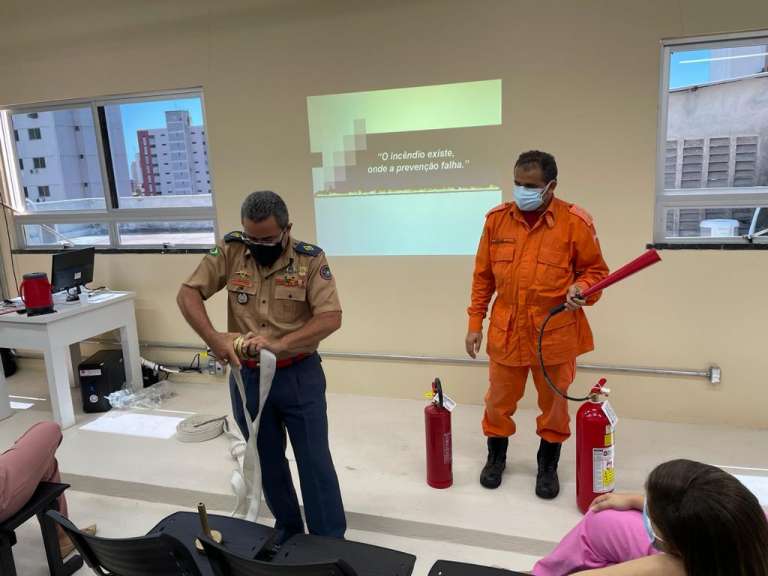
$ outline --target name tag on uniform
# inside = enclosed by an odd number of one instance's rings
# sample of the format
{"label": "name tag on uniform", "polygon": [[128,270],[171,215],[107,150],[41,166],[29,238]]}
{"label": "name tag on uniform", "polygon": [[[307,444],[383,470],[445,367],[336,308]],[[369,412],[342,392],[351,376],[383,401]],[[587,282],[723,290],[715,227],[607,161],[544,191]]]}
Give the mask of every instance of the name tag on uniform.
{"label": "name tag on uniform", "polygon": [[239,287],[248,288],[252,287],[253,283],[250,277],[250,273],[246,271],[238,271],[233,274],[229,281],[229,285]]}

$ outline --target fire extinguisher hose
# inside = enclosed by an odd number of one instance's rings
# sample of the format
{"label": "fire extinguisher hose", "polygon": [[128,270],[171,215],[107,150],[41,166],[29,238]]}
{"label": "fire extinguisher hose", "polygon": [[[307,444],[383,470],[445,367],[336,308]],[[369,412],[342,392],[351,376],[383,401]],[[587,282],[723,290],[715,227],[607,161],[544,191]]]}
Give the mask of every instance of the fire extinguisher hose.
{"label": "fire extinguisher hose", "polygon": [[557,388],[548,374],[544,360],[543,351],[543,338],[545,328],[550,319],[565,309],[564,306],[560,306],[551,310],[541,326],[538,339],[538,359],[545,379],[550,388],[558,395],[568,400],[576,402],[582,402],[587,400],[591,397],[588,395],[581,397],[577,397],[571,396]]}
{"label": "fire extinguisher hose", "polygon": [[[656,250],[650,249],[639,257],[612,273],[602,280],[588,288],[580,294],[580,298],[585,298],[614,284],[662,260]],[[541,327],[538,340],[538,358],[546,381],[550,387],[555,393],[564,398],[572,401],[581,402],[589,399],[590,395],[582,397],[573,397],[568,395],[557,388],[553,383],[547,372],[543,356],[542,348],[544,329],[551,318],[566,309],[566,304],[564,303],[550,310],[548,315]]]}

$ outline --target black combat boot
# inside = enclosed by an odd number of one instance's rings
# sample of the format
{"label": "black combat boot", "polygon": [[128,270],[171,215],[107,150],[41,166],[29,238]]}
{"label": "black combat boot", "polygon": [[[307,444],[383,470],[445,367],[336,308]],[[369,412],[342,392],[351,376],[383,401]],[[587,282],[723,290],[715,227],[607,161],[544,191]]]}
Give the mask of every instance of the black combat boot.
{"label": "black combat boot", "polygon": [[536,485],[536,495],[544,499],[554,499],[559,493],[560,488],[557,470],[562,444],[558,443],[551,443],[541,438],[540,447],[537,454],[538,470]]}
{"label": "black combat boot", "polygon": [[501,484],[503,472],[506,466],[506,455],[508,444],[508,438],[504,437],[488,437],[487,441],[488,451],[488,456],[486,464],[483,469],[480,476],[480,481],[481,485],[487,488],[492,489],[498,488]]}

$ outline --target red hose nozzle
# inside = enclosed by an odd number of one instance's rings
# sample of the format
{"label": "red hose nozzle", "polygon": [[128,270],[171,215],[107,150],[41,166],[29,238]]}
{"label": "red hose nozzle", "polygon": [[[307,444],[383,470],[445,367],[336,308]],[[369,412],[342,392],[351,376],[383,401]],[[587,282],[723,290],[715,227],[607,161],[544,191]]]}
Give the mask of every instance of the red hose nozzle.
{"label": "red hose nozzle", "polygon": [[[607,277],[582,292],[580,298],[586,298],[642,270],[662,260],[656,249],[649,249],[643,254],[607,276]],[[553,315],[562,312],[566,307],[565,302],[549,311]]]}
{"label": "red hose nozzle", "polygon": [[662,260],[656,249],[649,249],[642,255],[610,274],[606,278],[587,289],[581,294],[582,298],[586,298],[599,291],[634,274]]}

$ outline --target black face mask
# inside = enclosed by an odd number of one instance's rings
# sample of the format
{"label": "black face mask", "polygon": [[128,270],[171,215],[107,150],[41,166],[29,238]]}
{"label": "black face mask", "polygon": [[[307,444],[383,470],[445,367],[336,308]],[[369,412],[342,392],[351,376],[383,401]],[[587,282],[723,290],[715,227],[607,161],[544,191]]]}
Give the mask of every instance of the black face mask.
{"label": "black face mask", "polygon": [[252,244],[248,246],[251,254],[257,263],[261,266],[268,268],[272,266],[280,257],[285,249],[283,248],[282,241],[272,245],[256,244]]}

